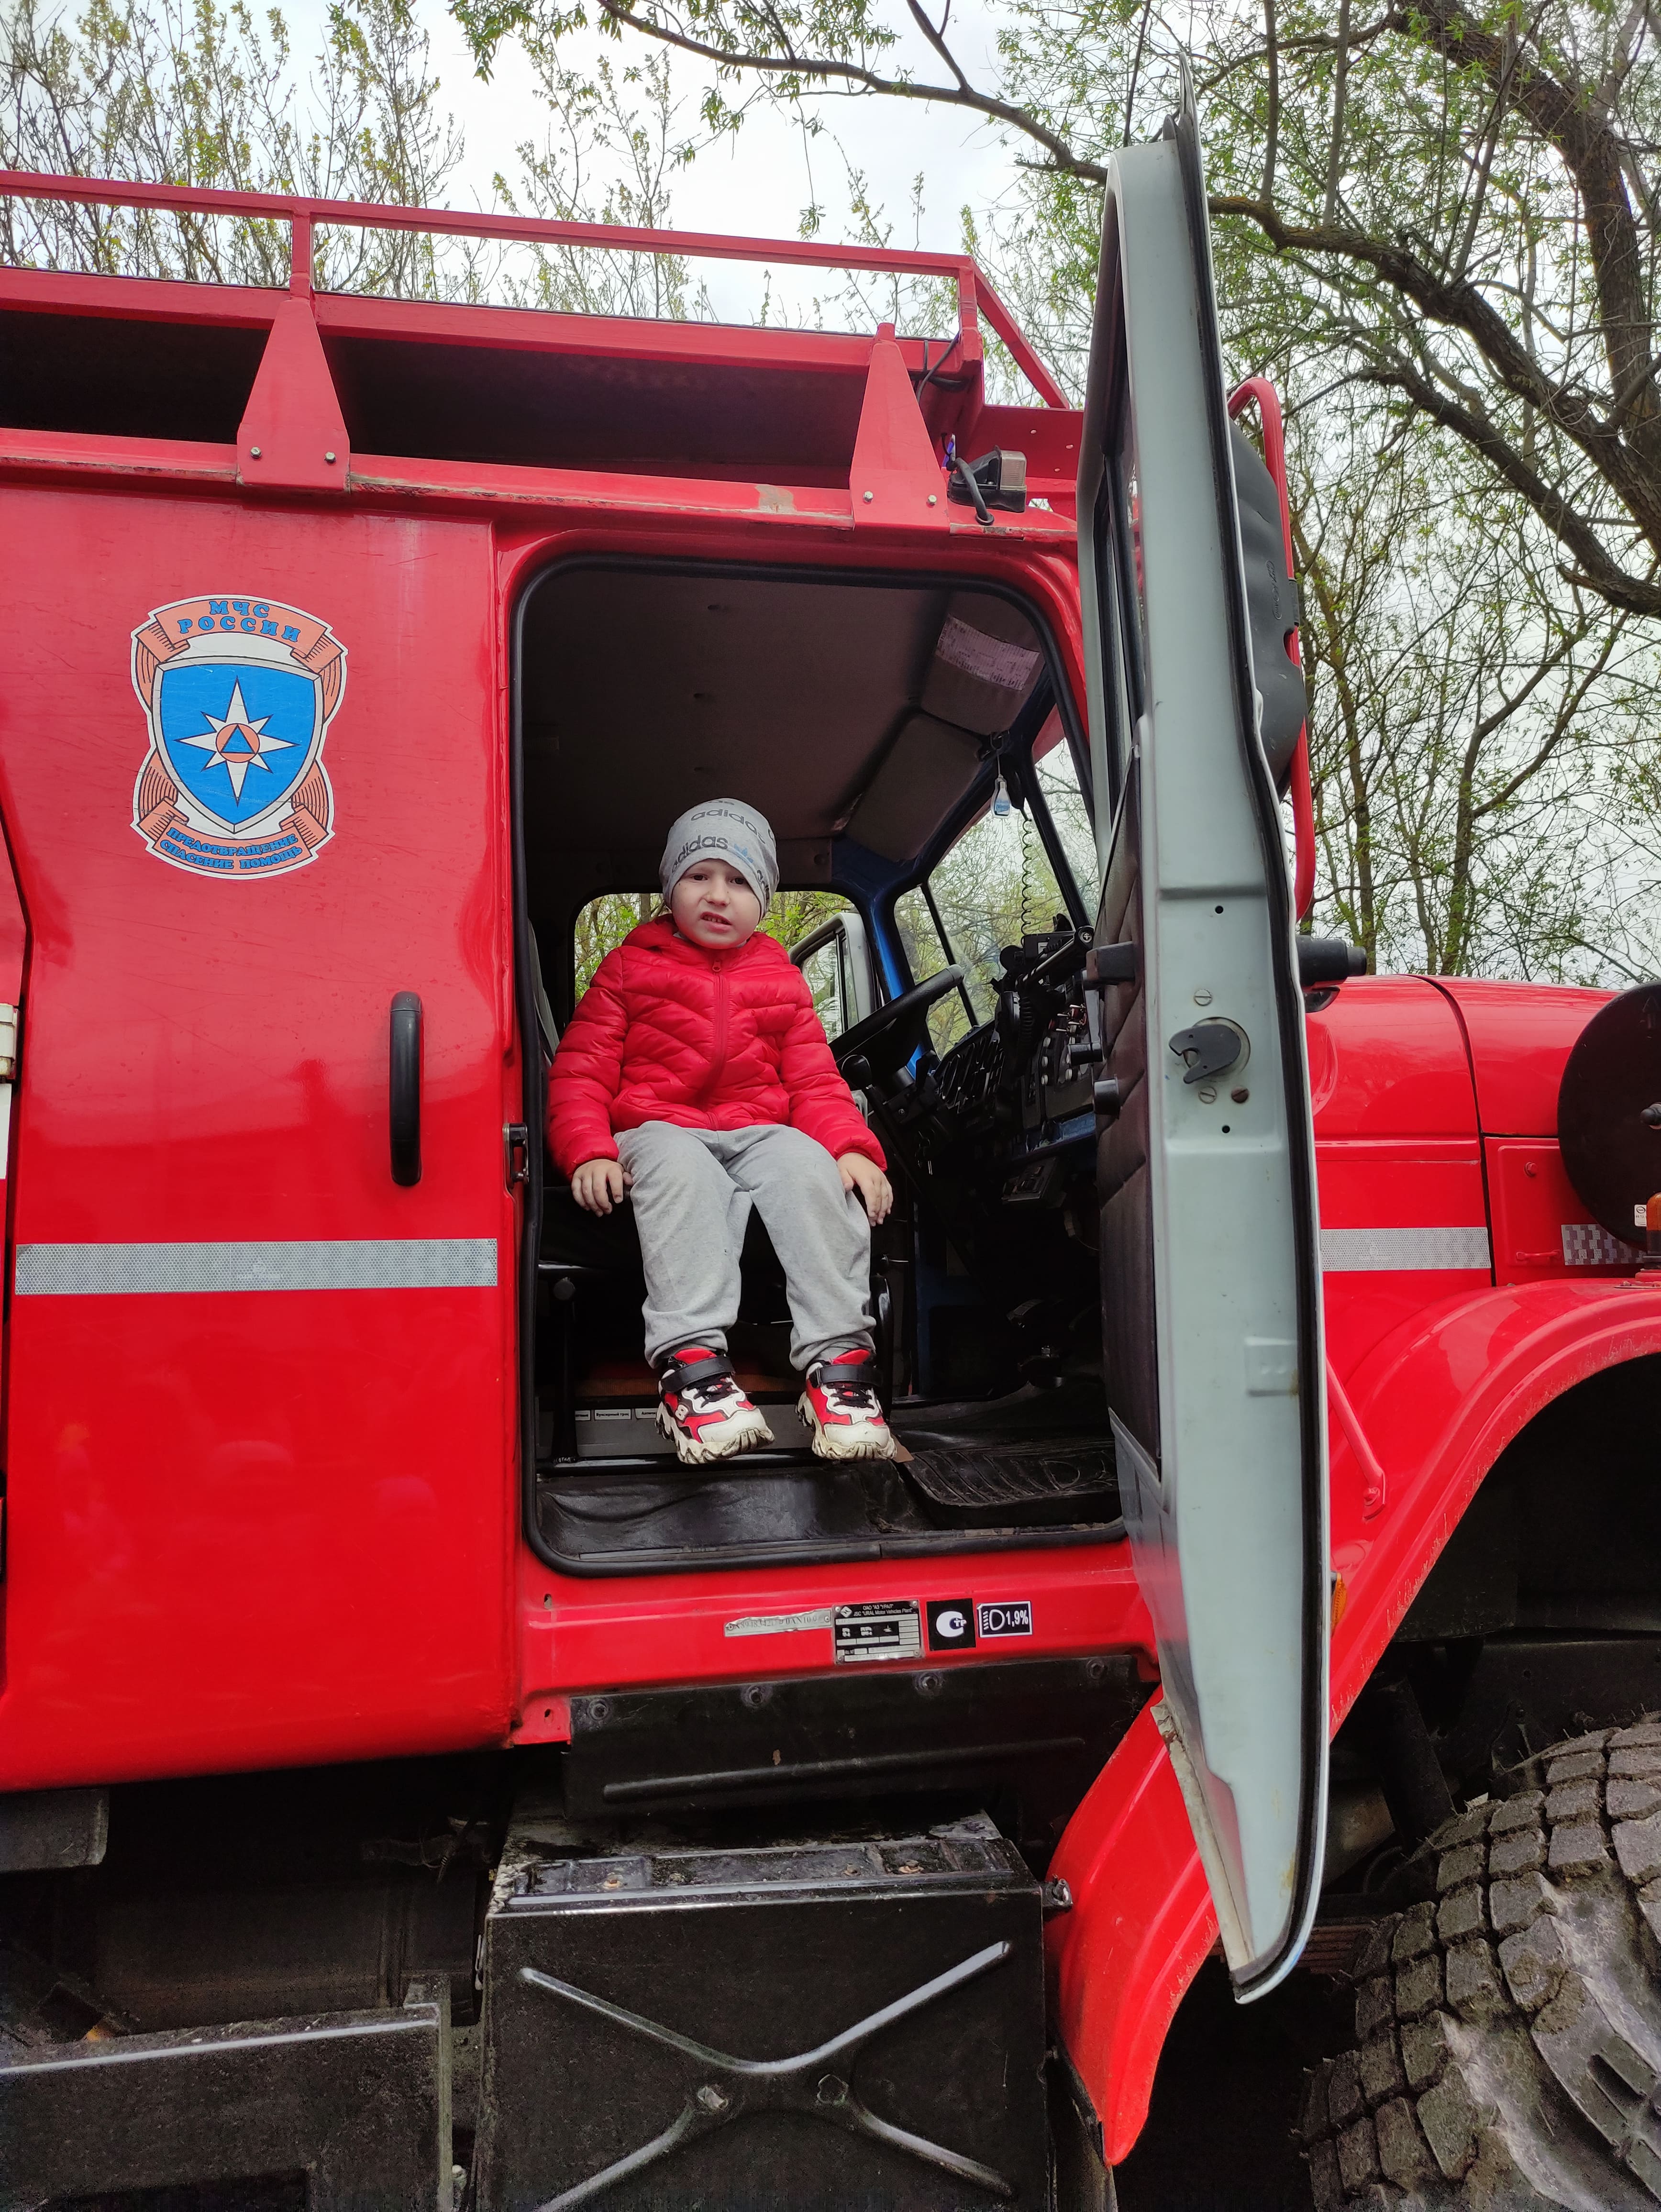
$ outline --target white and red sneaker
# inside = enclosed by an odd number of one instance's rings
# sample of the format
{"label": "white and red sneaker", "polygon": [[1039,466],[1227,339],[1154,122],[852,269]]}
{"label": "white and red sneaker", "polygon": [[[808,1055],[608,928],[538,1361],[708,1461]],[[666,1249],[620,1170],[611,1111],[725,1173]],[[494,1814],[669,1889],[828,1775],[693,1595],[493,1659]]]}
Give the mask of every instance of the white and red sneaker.
{"label": "white and red sneaker", "polygon": [[891,1458],[896,1442],[884,1416],[875,1386],[873,1353],[861,1346],[810,1368],[798,1408],[800,1419],[812,1432],[812,1450],[825,1459]]}
{"label": "white and red sneaker", "polygon": [[666,1355],[659,1370],[660,1401],[656,1421],[660,1432],[673,1443],[681,1462],[701,1465],[776,1441],[766,1420],[738,1383],[729,1358],[701,1346],[689,1345]]}

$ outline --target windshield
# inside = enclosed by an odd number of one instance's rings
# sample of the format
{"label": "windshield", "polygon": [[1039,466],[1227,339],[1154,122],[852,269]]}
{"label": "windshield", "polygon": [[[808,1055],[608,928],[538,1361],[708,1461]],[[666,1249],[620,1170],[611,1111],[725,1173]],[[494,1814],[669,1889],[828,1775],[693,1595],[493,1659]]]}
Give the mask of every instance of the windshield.
{"label": "windshield", "polygon": [[[664,909],[662,897],[656,889],[649,890],[611,892],[588,901],[577,913],[572,928],[572,961],[575,998],[581,998],[605,955],[622,944],[633,929]],[[776,892],[760,927],[776,939],[788,949],[835,915],[853,910],[851,902],[842,895],[820,889],[783,889]],[[821,996],[828,1001],[832,989],[832,972],[809,975],[818,1004]]]}
{"label": "windshield", "polygon": [[[940,1054],[993,1013],[1003,947],[1019,945],[1023,937],[1068,927],[1071,919],[1062,884],[1031,812],[1013,805],[1001,816],[989,807],[972,822],[923,883],[897,899],[894,915],[912,977],[919,982],[955,962],[965,969],[964,987],[931,1010],[929,1034]],[[1063,864],[1088,911],[1097,898],[1095,843],[1070,747],[1054,720],[1039,738],[1056,738],[1037,763],[1037,784],[1061,848]]]}

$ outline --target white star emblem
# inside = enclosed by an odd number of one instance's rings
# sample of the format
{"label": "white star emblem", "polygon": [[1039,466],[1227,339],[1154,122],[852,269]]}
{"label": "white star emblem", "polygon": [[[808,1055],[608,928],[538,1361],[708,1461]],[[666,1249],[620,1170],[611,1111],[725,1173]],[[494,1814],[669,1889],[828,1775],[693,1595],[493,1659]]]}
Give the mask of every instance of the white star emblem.
{"label": "white star emblem", "polygon": [[265,754],[273,750],[292,749],[292,743],[265,733],[269,715],[252,719],[248,715],[238,678],[234,687],[224,718],[216,718],[204,710],[203,718],[210,726],[210,732],[183,739],[183,743],[212,755],[209,766],[224,766],[229,776],[234,801],[240,803],[248,769],[257,766],[268,774],[272,772]]}

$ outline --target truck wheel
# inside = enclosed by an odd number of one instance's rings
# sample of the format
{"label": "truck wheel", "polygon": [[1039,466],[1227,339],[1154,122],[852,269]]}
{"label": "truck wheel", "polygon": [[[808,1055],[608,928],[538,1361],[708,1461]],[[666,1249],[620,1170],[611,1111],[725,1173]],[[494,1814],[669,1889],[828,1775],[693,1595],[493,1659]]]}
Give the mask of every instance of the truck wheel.
{"label": "truck wheel", "polygon": [[1310,2075],[1301,2129],[1317,2212],[1360,2206],[1415,2212],[1533,2212],[1567,2207],[1581,2212],[1654,2212],[1661,2190],[1661,1723],[1592,1732],[1542,1753],[1506,1778],[1508,1794],[1447,1822],[1401,1871],[1405,1893],[1420,1900],[1373,1924],[1356,1962],[1355,2047]]}

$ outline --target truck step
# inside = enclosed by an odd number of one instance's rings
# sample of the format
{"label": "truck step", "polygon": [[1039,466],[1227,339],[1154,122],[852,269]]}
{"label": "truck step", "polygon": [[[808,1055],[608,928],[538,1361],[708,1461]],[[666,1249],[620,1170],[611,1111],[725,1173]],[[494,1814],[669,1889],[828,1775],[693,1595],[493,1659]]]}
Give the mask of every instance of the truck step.
{"label": "truck step", "polygon": [[632,1848],[599,1835],[587,1849],[564,1822],[543,1840],[533,1821],[511,1831],[484,1929],[484,2081],[475,2180],[478,2212],[602,2203],[609,2212],[655,2212],[681,2205],[767,2206],[770,2212],[958,2212],[965,2204],[1046,2202],[1045,2029],[1039,1883],[989,1818],[977,1814],[920,1833],[833,1834],[734,1849],[655,1840]]}

